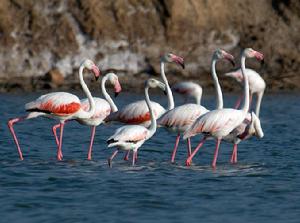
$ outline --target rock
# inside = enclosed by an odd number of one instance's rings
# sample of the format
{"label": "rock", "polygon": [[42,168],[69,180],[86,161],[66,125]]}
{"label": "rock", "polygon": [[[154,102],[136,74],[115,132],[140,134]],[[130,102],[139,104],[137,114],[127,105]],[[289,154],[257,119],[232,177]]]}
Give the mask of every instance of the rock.
{"label": "rock", "polygon": [[55,68],[46,73],[44,78],[42,79],[45,81],[49,83],[50,83],[56,87],[58,87],[62,85],[63,85],[64,81],[64,77],[63,74],[57,69]]}
{"label": "rock", "polygon": [[[264,53],[266,60],[266,68],[260,72],[266,80],[269,88],[275,89],[300,89],[300,84],[297,77],[300,66],[300,38],[299,34],[300,24],[300,2],[296,0],[283,1],[279,0],[245,0],[241,1],[233,0],[222,1],[192,0],[188,1],[176,0],[71,0],[67,1],[53,0],[2,0],[0,6],[0,58],[2,65],[0,69],[0,81],[17,77],[38,79],[51,69],[56,68],[67,77],[73,75],[73,71],[77,69],[84,58],[95,60],[102,70],[114,69],[118,71],[127,72],[128,76],[144,72],[159,73],[159,54],[170,51],[184,57],[187,65],[185,72],[175,66],[167,66],[168,71],[176,75],[176,80],[185,79],[197,79],[205,86],[211,86],[210,63],[212,52],[217,48],[223,48],[233,53],[238,58],[242,48],[251,47]],[[218,64],[218,72],[222,73],[230,69],[230,65],[224,62]],[[258,63],[250,59],[247,65],[258,70]],[[292,75],[291,82],[287,79],[286,74]],[[0,86],[6,86],[4,82]]]}

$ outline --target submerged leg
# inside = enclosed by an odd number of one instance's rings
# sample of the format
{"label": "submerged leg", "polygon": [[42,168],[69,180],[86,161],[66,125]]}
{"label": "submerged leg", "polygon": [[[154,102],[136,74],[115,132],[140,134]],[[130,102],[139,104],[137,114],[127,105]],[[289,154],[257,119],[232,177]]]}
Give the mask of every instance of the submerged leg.
{"label": "submerged leg", "polygon": [[180,138],[180,133],[178,133],[176,139],[174,147],[172,154],[171,161],[171,163],[174,163],[175,158],[179,142]]}
{"label": "submerged leg", "polygon": [[129,160],[130,150],[128,150],[125,155],[124,158],[125,161],[128,161]]}
{"label": "submerged leg", "polygon": [[96,128],[96,126],[92,126],[91,129],[91,135],[90,144],[88,152],[88,160],[91,160],[92,158],[92,150],[94,139]]}
{"label": "submerged leg", "polygon": [[231,162],[232,164],[236,162],[234,161],[238,159],[236,158],[237,156],[237,144],[234,144],[231,158]]}
{"label": "submerged leg", "polygon": [[112,166],[112,161],[115,156],[116,156],[119,151],[117,148],[114,153],[112,155],[108,160],[108,164],[111,169]]}
{"label": "submerged leg", "polygon": [[15,144],[16,144],[19,155],[20,160],[23,160],[23,157],[21,149],[16,135],[14,131],[13,125],[18,122],[25,120],[28,117],[24,116],[26,117],[21,117],[9,120],[8,122],[8,126],[11,133],[13,137]]}
{"label": "submerged leg", "polygon": [[215,168],[216,166],[217,159],[218,155],[219,148],[221,140],[221,138],[219,138],[218,140],[217,138],[216,148],[215,149],[214,156],[212,164],[212,167]]}
{"label": "submerged leg", "polygon": [[136,165],[135,164],[135,162],[137,158],[137,151],[134,151],[133,153],[132,162],[132,166]]}
{"label": "submerged leg", "polygon": [[190,166],[192,161],[192,159],[196,154],[198,151],[202,146],[206,140],[206,137],[204,136],[201,141],[200,141],[198,145],[192,153],[188,158],[186,161],[186,166]]}
{"label": "submerged leg", "polygon": [[188,158],[191,154],[191,141],[189,137],[187,140],[187,142],[188,148],[187,146],[188,152]]}
{"label": "submerged leg", "polygon": [[62,158],[62,142],[63,136],[64,124],[66,123],[62,122],[60,124],[60,135],[58,148],[57,153],[57,160],[60,160],[61,162]]}

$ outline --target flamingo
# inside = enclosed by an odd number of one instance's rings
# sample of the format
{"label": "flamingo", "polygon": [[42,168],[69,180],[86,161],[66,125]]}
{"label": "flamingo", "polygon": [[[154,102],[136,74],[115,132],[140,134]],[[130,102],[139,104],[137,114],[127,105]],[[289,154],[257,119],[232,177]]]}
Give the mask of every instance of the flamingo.
{"label": "flamingo", "polygon": [[[76,119],[80,124],[85,125],[91,126],[91,136],[87,159],[90,160],[92,159],[92,150],[94,139],[96,128],[97,126],[101,124],[106,117],[112,112],[117,112],[118,110],[117,106],[114,103],[112,99],[107,92],[105,86],[106,81],[109,80],[109,82],[113,85],[114,85],[115,96],[117,96],[121,90],[121,86],[119,82],[118,77],[116,74],[112,73],[107,73],[103,78],[101,82],[101,87],[102,93],[105,99],[94,97],[94,99],[96,107],[95,112],[92,117],[88,118],[80,119]],[[88,111],[89,109],[89,102],[87,98],[86,99],[82,99],[80,102],[83,110]],[[56,132],[56,129],[60,127],[59,123],[58,125],[53,126],[53,131],[56,141],[57,145],[59,143]]]}
{"label": "flamingo", "polygon": [[[253,96],[253,94],[257,94],[256,107],[255,113],[258,117],[259,115],[261,103],[266,86],[266,84],[262,77],[256,71],[252,69],[246,68],[245,71],[248,77],[249,82],[250,98],[250,106]],[[238,69],[231,72],[225,74],[225,76],[229,77],[234,78],[237,82],[242,83],[243,79],[243,76],[241,72],[241,69]],[[235,107],[236,108],[238,108],[242,99],[243,95],[241,95],[237,101]]]}
{"label": "flamingo", "polygon": [[[190,104],[185,104],[174,108],[168,111],[159,118],[157,122],[159,126],[162,126],[174,131],[177,132],[177,135],[174,148],[172,154],[171,158],[171,162],[174,163],[175,157],[180,138],[180,134],[188,129],[193,123],[197,118],[209,111],[204,107],[198,104],[194,104],[188,103]],[[233,56],[221,49],[217,49],[214,53],[212,59],[211,68],[214,76],[216,76],[216,63],[219,59],[223,59],[223,58],[228,60],[234,64],[233,60]],[[221,89],[217,87],[217,96],[218,94],[217,101],[218,101],[217,108],[223,107],[222,94],[220,99],[219,97]],[[188,150],[188,156],[192,155],[191,154],[191,145],[190,138],[187,138]]]}
{"label": "flamingo", "polygon": [[191,97],[195,99],[196,103],[196,104],[200,105],[201,104],[202,92],[203,92],[202,88],[199,84],[189,81],[185,81],[176,84],[172,86],[172,91],[182,95],[185,99],[185,102],[187,102],[188,98]]}
{"label": "flamingo", "polygon": [[100,75],[100,69],[95,65],[93,61],[86,59],[81,64],[79,70],[79,77],[80,83],[84,92],[88,98],[90,108],[88,111],[84,111],[81,107],[79,98],[75,95],[65,92],[59,92],[49,93],[41,96],[35,100],[26,104],[25,107],[26,111],[29,112],[26,116],[16,118],[8,120],[8,126],[18,150],[19,156],[22,161],[23,159],[22,152],[16,135],[13,127],[15,123],[25,120],[34,118],[42,116],[60,120],[60,138],[57,151],[57,159],[62,161],[62,155],[61,151],[64,125],[66,120],[81,118],[90,118],[94,114],[95,110],[95,103],[93,98],[88,88],[83,79],[83,71],[85,68],[92,71],[97,81]]}
{"label": "flamingo", "polygon": [[261,125],[260,120],[257,115],[253,112],[249,113],[248,113],[244,121],[237,127],[228,135],[224,137],[224,141],[229,142],[234,144],[231,159],[231,163],[237,163],[237,153],[238,145],[240,142],[250,138],[250,137],[254,135],[258,138],[263,138],[264,134]]}
{"label": "flamingo", "polygon": [[146,103],[150,113],[151,123],[150,127],[147,128],[143,126],[139,125],[129,125],[118,128],[112,136],[107,139],[108,147],[118,147],[109,159],[108,158],[108,163],[111,168],[112,166],[112,161],[117,154],[120,148],[122,150],[128,151],[132,150],[134,152],[132,158],[132,166],[134,166],[137,155],[137,150],[142,146],[144,142],[152,137],[156,131],[157,124],[152,105],[154,104],[150,102],[149,95],[149,88],[154,88],[158,87],[165,91],[166,85],[154,79],[150,79],[145,82],[145,97]]}
{"label": "flamingo", "polygon": [[[113,121],[117,121],[128,124],[139,124],[148,127],[151,123],[150,119],[150,114],[146,104],[145,100],[140,100],[135,102],[134,102],[127,105],[117,112],[112,114],[104,120],[108,122]],[[174,109],[174,101],[173,96],[166,77],[164,69],[165,63],[169,63],[174,62],[184,68],[184,59],[171,53],[168,53],[161,57],[160,62],[161,72],[161,76],[165,85],[166,85],[166,89],[168,100],[168,106],[167,110]],[[160,117],[166,111],[160,104],[150,101],[153,109],[154,115],[156,119]]]}
{"label": "flamingo", "polygon": [[193,152],[186,161],[186,165],[191,165],[192,159],[208,137],[212,137],[217,139],[216,146],[212,163],[212,167],[215,168],[218,155],[219,148],[221,140],[230,133],[238,126],[243,122],[247,115],[249,107],[249,86],[248,77],[245,73],[245,62],[246,58],[255,58],[259,60],[263,60],[263,54],[250,48],[246,48],[242,53],[241,58],[241,62],[242,72],[244,79],[244,104],[241,110],[237,110],[239,109],[222,108],[211,111],[198,118],[184,133],[183,139],[186,139],[201,133],[205,135]]}

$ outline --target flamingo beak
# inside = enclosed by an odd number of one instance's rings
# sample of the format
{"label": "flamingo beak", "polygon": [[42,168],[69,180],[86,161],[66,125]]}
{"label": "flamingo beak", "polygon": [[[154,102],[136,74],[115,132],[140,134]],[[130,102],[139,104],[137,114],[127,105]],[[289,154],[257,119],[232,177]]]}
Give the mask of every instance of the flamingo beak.
{"label": "flamingo beak", "polygon": [[225,53],[224,56],[224,58],[231,62],[231,63],[233,66],[234,68],[235,66],[234,57],[230,54],[229,53]]}
{"label": "flamingo beak", "polygon": [[114,89],[115,93],[115,97],[117,97],[121,91],[122,89],[120,84],[118,80],[115,81]]}
{"label": "flamingo beak", "polygon": [[184,69],[185,69],[184,59],[181,57],[174,55],[173,54],[172,59],[175,63],[179,65]]}
{"label": "flamingo beak", "polygon": [[96,82],[99,78],[101,73],[99,69],[96,65],[93,65],[92,68],[93,74],[94,72],[94,74]]}

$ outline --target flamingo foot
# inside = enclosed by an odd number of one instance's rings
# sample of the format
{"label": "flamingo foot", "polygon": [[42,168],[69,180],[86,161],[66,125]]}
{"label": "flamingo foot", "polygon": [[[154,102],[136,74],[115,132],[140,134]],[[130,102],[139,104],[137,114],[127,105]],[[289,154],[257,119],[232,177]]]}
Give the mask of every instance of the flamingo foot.
{"label": "flamingo foot", "polygon": [[189,158],[186,160],[186,166],[191,166],[192,160],[193,159]]}
{"label": "flamingo foot", "polygon": [[124,157],[124,160],[127,161],[129,160],[129,157],[130,151],[127,151]]}
{"label": "flamingo foot", "polygon": [[87,158],[88,160],[92,160],[92,158],[90,154],[89,154]]}

